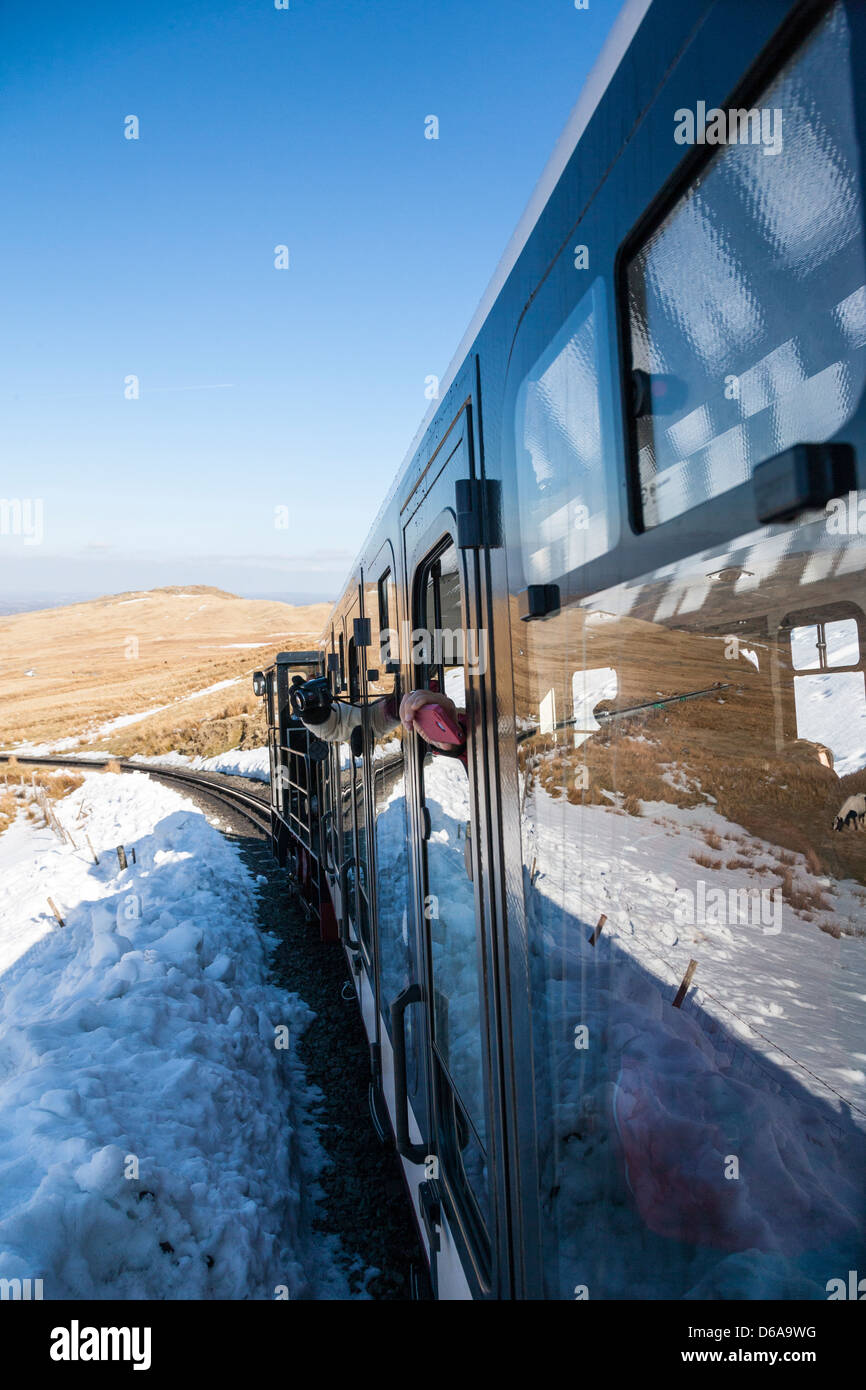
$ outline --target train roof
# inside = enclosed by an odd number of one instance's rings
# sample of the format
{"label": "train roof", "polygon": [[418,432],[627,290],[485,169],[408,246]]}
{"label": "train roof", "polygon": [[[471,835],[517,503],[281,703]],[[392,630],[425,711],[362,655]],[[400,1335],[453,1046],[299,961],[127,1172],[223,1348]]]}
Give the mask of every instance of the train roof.
{"label": "train roof", "polygon": [[[593,115],[601,102],[612,79],[652,4],[652,0],[625,0],[585,81],[575,105],[506,248],[440,383],[438,398],[432,402],[421,422],[349,572],[350,577],[356,570],[384,514],[409,472],[418,449],[494,306]],[[332,615],[342,599],[342,591],[332,608]]]}

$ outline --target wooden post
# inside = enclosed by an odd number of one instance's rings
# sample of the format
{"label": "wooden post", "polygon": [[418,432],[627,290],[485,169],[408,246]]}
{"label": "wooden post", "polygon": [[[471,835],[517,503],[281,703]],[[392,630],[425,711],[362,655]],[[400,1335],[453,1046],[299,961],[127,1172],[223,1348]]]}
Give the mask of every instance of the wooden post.
{"label": "wooden post", "polygon": [[690,959],[688,966],[673,1002],[673,1007],[678,1008],[682,1005],[698,963],[695,959]]}
{"label": "wooden post", "polygon": [[595,946],[605,924],[607,920],[606,914],[602,913],[594,930],[589,939],[589,944]]}
{"label": "wooden post", "polygon": [[52,898],[49,897],[47,900],[50,907],[51,907],[52,911],[60,926],[61,927],[65,927],[65,922]]}
{"label": "wooden post", "polygon": [[136,856],[136,851],[134,845],[131,850],[133,864],[137,863]]}
{"label": "wooden post", "polygon": [[121,870],[125,870],[128,866],[125,850],[123,846],[117,846],[116,850],[119,864]]}
{"label": "wooden post", "polygon": [[93,858],[94,863],[96,864],[100,863],[98,857],[94,849],[89,836],[85,834],[85,838]]}

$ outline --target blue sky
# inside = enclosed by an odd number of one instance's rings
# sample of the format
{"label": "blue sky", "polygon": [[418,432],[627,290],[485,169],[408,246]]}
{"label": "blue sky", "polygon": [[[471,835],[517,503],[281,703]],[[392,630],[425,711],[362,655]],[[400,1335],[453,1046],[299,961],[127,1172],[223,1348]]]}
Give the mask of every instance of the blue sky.
{"label": "blue sky", "polygon": [[[294,0],[287,12],[268,0],[190,4],[6,0],[0,21],[0,175],[4,196],[0,249],[3,331],[0,347],[0,497],[44,499],[44,537],[39,545],[0,533],[0,597],[94,594],[171,583],[207,583],[250,594],[334,597],[425,411],[424,378],[444,373],[618,10],[620,0],[592,0],[585,11],[564,0]],[[290,269],[274,269],[274,247],[289,245]],[[424,139],[425,116],[440,119],[439,140]],[[126,116],[139,117],[140,139],[124,139]],[[124,399],[124,381],[138,376],[141,399]],[[273,525],[279,506],[288,508],[288,527]]]}

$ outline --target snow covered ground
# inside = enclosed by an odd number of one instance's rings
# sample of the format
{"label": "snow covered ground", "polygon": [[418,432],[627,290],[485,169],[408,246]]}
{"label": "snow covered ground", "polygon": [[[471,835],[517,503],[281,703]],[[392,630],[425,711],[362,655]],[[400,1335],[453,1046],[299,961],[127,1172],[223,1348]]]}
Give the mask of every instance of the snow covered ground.
{"label": "snow covered ground", "polygon": [[[293,1045],[312,1015],[302,1002],[268,982],[267,947],[255,923],[255,884],[234,848],[183,795],[140,774],[92,774],[55,809],[81,848],[77,850],[20,819],[0,840],[0,1278],[42,1278],[45,1298],[273,1299],[281,1286],[294,1298],[346,1297],[330,1245],[310,1227],[322,1154],[310,1116],[312,1097]],[[136,863],[120,872],[115,846],[136,850]],[[66,921],[59,927],[46,901],[50,895]],[[94,864],[83,842],[86,831],[101,861]],[[282,1026],[289,1029],[289,1048],[275,1046]]]}
{"label": "snow covered ground", "polygon": [[236,749],[207,758],[187,756],[174,752],[154,756],[134,754],[130,760],[145,765],[157,765],[185,767],[195,771],[214,771],[242,776],[265,782],[270,780],[269,756],[268,748],[264,746],[245,750]]}

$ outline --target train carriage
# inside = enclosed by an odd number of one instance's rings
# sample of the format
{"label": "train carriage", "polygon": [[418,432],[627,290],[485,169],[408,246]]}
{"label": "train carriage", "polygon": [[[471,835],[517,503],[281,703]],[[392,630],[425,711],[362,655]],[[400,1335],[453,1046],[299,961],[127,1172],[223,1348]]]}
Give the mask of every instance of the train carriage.
{"label": "train carriage", "polygon": [[[636,1],[625,5],[530,207],[349,577],[316,653],[286,654],[256,681],[270,703],[274,848],[296,867],[326,935],[340,935],[371,1045],[375,1110],[396,1139],[437,1297],[513,1299],[826,1298],[863,1260],[866,1099],[866,593],[866,260],[862,199],[866,14],[863,4]],[[372,702],[423,686],[446,692],[467,715],[467,758],[444,758],[401,728],[375,738],[368,719]],[[353,744],[319,745],[286,711],[287,676],[326,674],[334,694],[365,709]]]}

